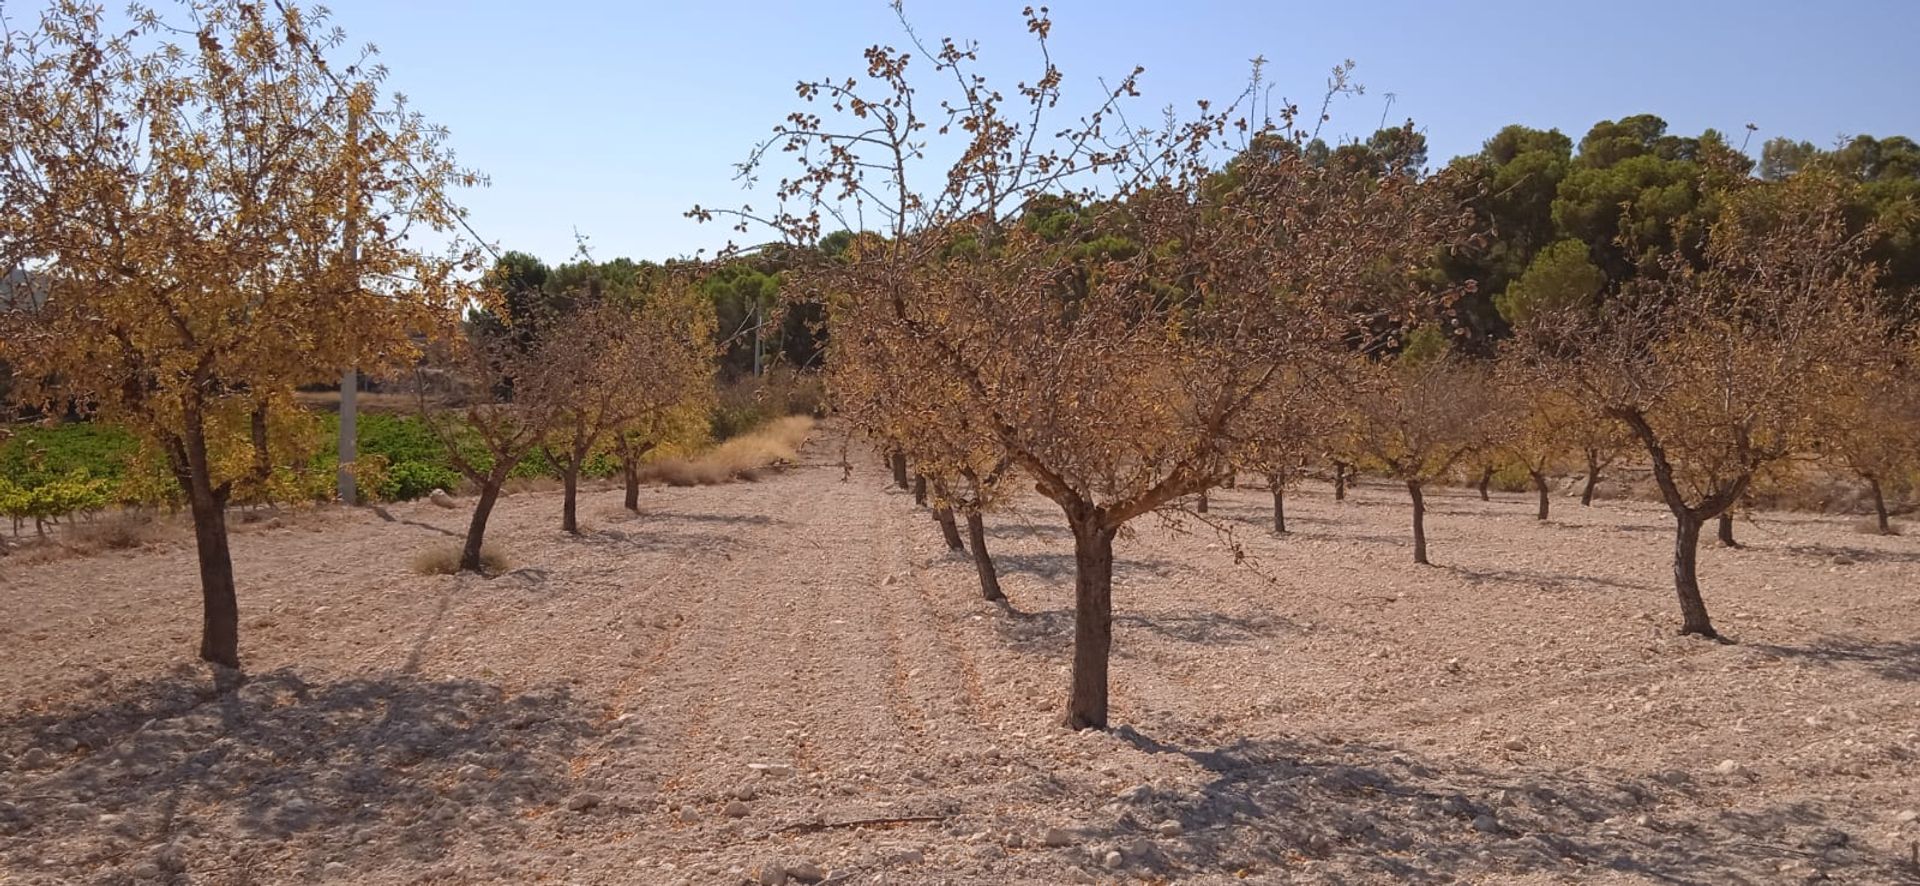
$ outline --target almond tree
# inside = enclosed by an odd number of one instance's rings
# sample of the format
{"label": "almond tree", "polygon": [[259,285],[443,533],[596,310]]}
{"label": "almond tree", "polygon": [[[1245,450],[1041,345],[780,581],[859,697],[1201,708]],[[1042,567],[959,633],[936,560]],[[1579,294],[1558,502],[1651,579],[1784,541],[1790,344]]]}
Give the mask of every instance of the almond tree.
{"label": "almond tree", "polygon": [[[1273,433],[1255,434],[1237,447],[1233,459],[1236,467],[1255,471],[1267,480],[1272,499],[1272,522],[1275,535],[1286,535],[1285,491],[1303,476],[1315,453],[1325,449],[1325,440],[1342,438],[1344,415],[1335,401],[1346,388],[1332,383],[1329,376],[1309,376],[1296,369],[1285,373],[1253,402],[1253,427],[1274,429]],[[1336,470],[1344,487],[1345,464],[1336,463]],[[1302,433],[1300,429],[1314,429],[1314,433]]]}
{"label": "almond tree", "polygon": [[596,278],[554,329],[542,335],[555,339],[555,346],[542,349],[543,362],[532,369],[535,377],[530,395],[552,400],[544,405],[559,413],[552,438],[542,443],[563,478],[562,530],[576,535],[580,532],[577,515],[578,479],[588,459],[611,436],[620,450],[631,506],[637,507],[638,458],[661,440],[644,430],[662,427],[681,404],[702,399],[711,389],[713,304],[684,282],[662,282],[651,291],[609,290]]}
{"label": "almond tree", "polygon": [[1887,485],[1906,483],[1920,463],[1920,367],[1915,366],[1916,353],[1910,335],[1889,336],[1885,330],[1862,330],[1854,367],[1828,404],[1819,439],[1828,458],[1866,483],[1874,509],[1877,531],[1883,535],[1894,534],[1886,500]]}
{"label": "almond tree", "polygon": [[1728,195],[1722,217],[1713,227],[1700,268],[1670,260],[1660,277],[1645,276],[1598,308],[1545,312],[1517,328],[1524,361],[1543,377],[1568,381],[1628,428],[1650,460],[1655,481],[1675,520],[1674,579],[1682,615],[1681,633],[1719,639],[1698,586],[1697,553],[1702,526],[1739,502],[1758,472],[1814,439],[1823,403],[1830,398],[1860,329],[1873,328],[1875,268],[1862,257],[1866,238],[1849,230],[1838,188],[1814,175],[1777,185],[1754,185]]}
{"label": "almond tree", "polygon": [[[567,323],[560,320],[537,336],[498,335],[477,324],[450,324],[453,328],[415,371],[423,377],[417,385],[419,415],[443,445],[449,463],[473,485],[478,495],[464,540],[458,569],[482,574],[484,537],[492,511],[512,473],[565,420],[567,399],[553,390],[568,384],[573,374],[567,364],[581,348],[566,335]],[[428,369],[465,382],[469,395],[466,403],[450,407],[427,399],[424,375]]]}
{"label": "almond tree", "polygon": [[1426,485],[1447,476],[1461,459],[1494,445],[1499,439],[1501,411],[1487,370],[1454,357],[1443,356],[1424,359],[1399,359],[1367,365],[1357,373],[1362,380],[1354,396],[1351,415],[1353,447],[1364,455],[1372,468],[1405,484],[1412,503],[1413,560],[1416,564],[1429,565],[1424,527]]}
{"label": "almond tree", "polygon": [[1574,454],[1575,443],[1568,430],[1578,427],[1582,421],[1580,401],[1555,388],[1531,385],[1520,373],[1509,373],[1500,380],[1505,391],[1504,402],[1518,405],[1518,416],[1511,416],[1508,431],[1498,449],[1514,462],[1526,470],[1537,494],[1537,520],[1546,521],[1550,515],[1550,477],[1564,470]]}
{"label": "almond tree", "polygon": [[[948,409],[965,414],[1038,491],[1060,507],[1075,537],[1075,641],[1066,723],[1075,729],[1106,726],[1114,538],[1127,522],[1224,480],[1234,443],[1251,435],[1249,403],[1303,354],[1343,349],[1359,315],[1394,314],[1399,305],[1366,303],[1364,282],[1385,268],[1408,268],[1431,253],[1442,230],[1436,194],[1409,177],[1375,178],[1308,162],[1289,108],[1271,128],[1239,117],[1247,108],[1204,109],[1195,119],[1148,132],[1127,127],[1115,108],[1135,90],[1133,75],[1117,81],[1102,105],[1065,129],[1046,120],[1063,78],[1044,53],[1051,22],[1030,10],[1027,23],[1043,49],[1041,75],[1003,94],[973,72],[976,49],[949,41],[918,55],[877,46],[867,51],[867,77],[801,83],[798,94],[813,107],[790,116],[769,147],[799,160],[799,170],[781,184],[782,206],[769,213],[741,213],[783,231],[793,243],[814,242],[823,216],[853,230],[877,230],[836,265],[795,271],[794,291],[831,296],[833,341],[867,336],[897,361],[879,369],[906,399],[928,389],[955,392]],[[910,72],[923,56],[935,81],[953,84],[944,102],[929,99]],[[936,140],[953,165],[931,171],[932,188],[918,186]],[[904,427],[906,435],[947,433],[939,422]],[[1136,245],[1106,248],[1105,237]],[[1061,211],[1032,212],[1045,201]]]}
{"label": "almond tree", "polygon": [[[291,4],[231,0],[181,0],[166,15],[137,6],[120,22],[82,0],[51,0],[32,31],[7,30],[0,48],[0,272],[24,268],[48,285],[43,306],[10,312],[0,333],[0,356],[37,387],[39,401],[76,403],[133,430],[162,453],[188,500],[194,521],[204,613],[200,658],[238,667],[238,607],[224,514],[236,483],[271,471],[273,425],[291,405],[294,386],[333,377],[346,365],[374,368],[404,363],[414,350],[410,337],[432,311],[460,298],[453,281],[466,256],[428,257],[408,244],[459,222],[447,190],[475,178],[454,166],[440,133],[397,101],[379,100],[380,70],[365,53],[336,58],[344,37],[323,18]],[[216,453],[233,443],[252,450],[244,475],[220,473]]]}

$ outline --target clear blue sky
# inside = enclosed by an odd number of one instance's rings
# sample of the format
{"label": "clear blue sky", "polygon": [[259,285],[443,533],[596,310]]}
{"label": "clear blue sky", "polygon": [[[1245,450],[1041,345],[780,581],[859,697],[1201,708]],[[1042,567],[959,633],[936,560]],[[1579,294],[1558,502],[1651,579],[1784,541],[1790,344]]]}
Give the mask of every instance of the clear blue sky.
{"label": "clear blue sky", "polygon": [[[1738,145],[1749,121],[1759,126],[1751,148],[1778,134],[1826,145],[1843,134],[1920,134],[1920,0],[1750,0],[1611,0],[1604,2],[1397,0],[1362,2],[1059,0],[1053,4],[1055,59],[1068,76],[1068,110],[1086,107],[1099,79],[1146,66],[1144,110],[1237,94],[1254,55],[1267,57],[1276,96],[1318,100],[1328,67],[1351,57],[1368,94],[1338,105],[1328,135],[1365,135],[1379,122],[1390,91],[1394,122],[1410,117],[1427,133],[1434,165],[1473,150],[1505,123],[1558,128],[1577,139],[1594,121],[1650,111],[1683,135],[1718,127]],[[788,2],[624,3],[611,0],[336,0],[329,6],[354,43],[375,42],[392,72],[390,85],[451,131],[461,159],[492,176],[492,186],[466,194],[475,229],[500,245],[563,261],[573,250],[573,230],[590,235],[597,256],[662,259],[724,244],[725,225],[698,225],[681,215],[692,204],[735,205],[749,198],[732,179],[732,166],[797,103],[791,87],[798,78],[859,73],[866,45],[903,42],[891,11],[882,0]],[[986,54],[985,69],[1008,86],[1034,69],[1017,2],[907,1],[907,11],[924,37],[976,38]]]}

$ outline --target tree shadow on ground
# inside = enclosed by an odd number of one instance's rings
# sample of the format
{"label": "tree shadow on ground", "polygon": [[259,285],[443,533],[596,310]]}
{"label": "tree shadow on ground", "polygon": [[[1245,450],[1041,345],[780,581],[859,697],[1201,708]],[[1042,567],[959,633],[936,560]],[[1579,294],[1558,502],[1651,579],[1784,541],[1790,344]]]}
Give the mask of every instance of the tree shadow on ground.
{"label": "tree shadow on ground", "polygon": [[372,509],[382,520],[427,530],[445,536],[462,540],[465,536],[459,532],[411,519],[396,517],[383,507],[376,505]]}
{"label": "tree shadow on ground", "polygon": [[786,525],[787,521],[763,514],[719,514],[699,512],[688,512],[648,509],[638,513],[624,512],[630,515],[629,521],[657,521],[703,523],[710,523],[734,526],[749,526],[764,527],[780,525]]}
{"label": "tree shadow on ground", "polygon": [[279,869],[292,857],[314,875],[335,860],[360,871],[438,859],[453,842],[499,842],[502,852],[520,842],[527,813],[562,800],[569,789],[568,759],[597,729],[564,687],[510,695],[494,684],[455,678],[432,680],[399,673],[310,683],[290,669],[254,676],[238,688],[218,692],[204,680],[174,677],[115,687],[87,702],[49,712],[16,714],[0,723],[0,744],[19,761],[47,755],[9,780],[8,803],[0,803],[0,856],[18,871],[53,865],[92,880],[171,875],[241,867],[265,846]]}
{"label": "tree shadow on ground", "polygon": [[579,542],[589,545],[632,551],[670,551],[726,554],[743,549],[738,537],[722,533],[700,531],[684,532],[665,526],[650,526],[633,532],[608,528],[587,531],[576,537]]}
{"label": "tree shadow on ground", "polygon": [[1646,584],[1586,575],[1528,570],[1500,569],[1479,569],[1457,566],[1444,567],[1471,585],[1514,583],[1545,588],[1554,591],[1578,592],[1583,584],[1596,588],[1651,593],[1657,593],[1661,590]]}
{"label": "tree shadow on ground", "polygon": [[1049,541],[1070,541],[1072,534],[1068,528],[1062,525],[1019,521],[1001,523],[988,527],[989,537],[997,540],[1032,538]]}
{"label": "tree shadow on ground", "polygon": [[[1113,618],[1116,634],[1141,630],[1175,642],[1210,645],[1230,645],[1251,643],[1297,629],[1293,624],[1278,616],[1240,617],[1210,611],[1182,611],[1151,613],[1118,613]],[[1019,651],[1062,658],[1070,652],[1074,621],[1073,609],[1057,609],[1026,612],[1007,606],[1006,611],[1009,617],[993,621],[1003,640]],[[1128,651],[1123,643],[1117,652],[1124,655]]]}
{"label": "tree shadow on ground", "polygon": [[1758,645],[1753,648],[1782,657],[1802,660],[1829,667],[1862,667],[1885,679],[1908,682],[1920,682],[1920,641],[1902,640],[1887,641],[1841,636],[1828,636],[1802,645]]}
{"label": "tree shadow on ground", "polygon": [[[993,554],[994,562],[1002,573],[1023,573],[1051,581],[1061,580],[1070,581],[1074,578],[1076,569],[1075,556],[1072,552],[1031,554],[997,553]],[[1186,566],[1164,558],[1116,557],[1113,566],[1113,578],[1116,584],[1136,578],[1163,578]]]}
{"label": "tree shadow on ground", "polygon": [[1875,549],[1848,545],[1832,545],[1817,543],[1787,545],[1785,550],[1792,554],[1826,560],[1844,559],[1863,564],[1872,563],[1920,563],[1920,551]]}
{"label": "tree shadow on ground", "polygon": [[[1271,877],[1328,882],[1454,883],[1537,873],[1579,879],[1613,871],[1660,882],[1689,884],[1770,883],[1822,873],[1848,882],[1915,882],[1920,873],[1901,858],[1867,849],[1833,826],[1825,811],[1812,804],[1727,809],[1717,802],[1697,800],[1698,786],[1684,773],[1663,774],[1659,780],[1581,770],[1558,772],[1522,768],[1500,771],[1421,759],[1411,752],[1369,743],[1302,739],[1244,739],[1217,748],[1157,740],[1124,727],[1115,734],[1146,752],[1184,755],[1206,770],[1210,779],[1196,788],[1147,786],[1093,836],[1116,842],[1132,864],[1172,879],[1197,871],[1227,871],[1255,880]],[[1160,828],[1168,820],[1179,822],[1179,835],[1169,839]]]}

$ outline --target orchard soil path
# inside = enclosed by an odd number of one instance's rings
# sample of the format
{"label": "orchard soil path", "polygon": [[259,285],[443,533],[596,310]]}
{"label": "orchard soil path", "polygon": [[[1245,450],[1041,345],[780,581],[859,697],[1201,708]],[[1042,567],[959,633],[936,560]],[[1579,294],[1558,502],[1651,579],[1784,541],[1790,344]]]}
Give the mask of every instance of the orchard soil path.
{"label": "orchard soil path", "polygon": [[1857,534],[1848,518],[1766,513],[1742,527],[1749,549],[1702,551],[1702,581],[1731,647],[1673,636],[1668,523],[1654,505],[1556,499],[1554,521],[1534,522],[1532,495],[1432,494],[1429,533],[1436,568],[1411,565],[1403,492],[1371,483],[1337,503],[1318,482],[1289,496],[1290,536],[1270,535],[1265,489],[1217,491],[1207,521],[1142,519],[1117,545],[1113,732],[1072,734],[1058,726],[1071,632],[1072,540],[1051,505],[1034,497],[988,520],[1011,607],[981,603],[968,559],[946,552],[931,521],[866,458],[843,480],[837,438],[822,434],[795,466],[743,485],[644,491],[641,515],[621,511],[618,490],[587,494],[579,539],[558,532],[558,496],[526,493],[502,501],[490,535],[510,551],[513,571],[490,579],[414,575],[414,554],[452,541],[466,514],[425,504],[293,514],[246,526],[235,538],[247,681],[224,691],[192,663],[198,598],[191,550],[170,547],[19,566],[0,559],[0,883],[743,883],[814,877],[849,883],[1635,883],[1920,882],[1920,583],[1920,541]]}

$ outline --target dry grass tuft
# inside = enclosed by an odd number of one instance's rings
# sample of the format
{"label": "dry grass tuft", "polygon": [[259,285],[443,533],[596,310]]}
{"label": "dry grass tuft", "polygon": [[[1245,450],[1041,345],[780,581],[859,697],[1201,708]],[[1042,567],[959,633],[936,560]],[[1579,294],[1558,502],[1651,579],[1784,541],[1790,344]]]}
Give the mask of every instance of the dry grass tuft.
{"label": "dry grass tuft", "polygon": [[128,511],[122,511],[88,522],[74,524],[67,538],[67,545],[82,552],[94,552],[108,550],[134,550],[177,539],[181,534],[178,522],[162,522],[147,514]]}
{"label": "dry grass tuft", "polygon": [[[422,575],[452,575],[459,573],[459,564],[462,552],[462,545],[458,543],[446,543],[417,552],[412,561],[412,571]],[[511,564],[504,550],[492,543],[482,543],[481,556],[483,574],[496,575],[507,571]]]}
{"label": "dry grass tuft", "polygon": [[649,466],[642,479],[679,487],[721,484],[734,481],[756,481],[766,469],[794,463],[798,458],[797,452],[814,429],[814,419],[803,416],[791,416],[768,422],[751,432],[728,440],[697,456],[683,459],[665,459]]}

